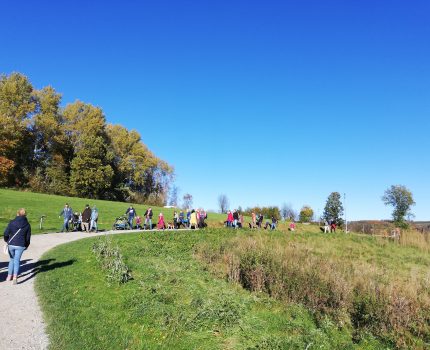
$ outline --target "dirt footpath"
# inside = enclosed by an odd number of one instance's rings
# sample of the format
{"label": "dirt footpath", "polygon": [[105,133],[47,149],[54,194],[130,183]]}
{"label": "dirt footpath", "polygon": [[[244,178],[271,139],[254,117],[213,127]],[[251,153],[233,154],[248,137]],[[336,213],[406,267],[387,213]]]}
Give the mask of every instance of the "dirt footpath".
{"label": "dirt footpath", "polygon": [[44,253],[55,246],[80,239],[98,235],[121,233],[125,231],[111,231],[109,232],[91,233],[75,232],[32,235],[30,248],[25,251],[21,259],[22,263],[17,285],[13,285],[12,282],[6,282],[7,270],[9,258],[5,254],[1,253],[0,260],[0,318],[1,322],[0,331],[0,349],[9,350],[21,349],[24,350],[36,350],[47,349],[49,343],[41,310],[36,295],[34,288],[34,278],[37,272],[37,262]]}

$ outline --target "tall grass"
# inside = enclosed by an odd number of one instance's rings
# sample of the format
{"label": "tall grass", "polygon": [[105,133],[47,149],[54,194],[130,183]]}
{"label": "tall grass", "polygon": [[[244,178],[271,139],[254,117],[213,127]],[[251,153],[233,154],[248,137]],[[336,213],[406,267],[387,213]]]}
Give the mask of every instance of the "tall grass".
{"label": "tall grass", "polygon": [[399,243],[403,246],[408,246],[415,247],[427,252],[430,252],[430,234],[427,232],[420,232],[415,229],[410,229],[402,232],[400,236]]}
{"label": "tall grass", "polygon": [[275,298],[285,302],[302,304],[312,311],[318,321],[329,315],[339,326],[352,328],[354,340],[358,341],[366,334],[370,333],[398,348],[426,348],[430,342],[430,275],[425,279],[397,279],[387,274],[385,269],[362,260],[357,261],[341,259],[315,254],[306,246],[292,242],[287,243],[261,236],[235,239],[221,245],[214,251],[214,247],[202,244],[196,251],[197,256],[218,271],[222,271],[229,281],[238,283],[248,290],[259,293],[264,292]]}

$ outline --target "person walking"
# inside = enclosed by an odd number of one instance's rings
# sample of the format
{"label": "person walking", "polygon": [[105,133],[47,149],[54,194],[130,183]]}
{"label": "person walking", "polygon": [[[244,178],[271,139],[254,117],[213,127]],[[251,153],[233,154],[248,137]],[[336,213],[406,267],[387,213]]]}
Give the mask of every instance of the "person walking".
{"label": "person walking", "polygon": [[234,228],[238,228],[239,215],[237,210],[235,209],[234,208],[233,215],[233,226]]}
{"label": "person walking", "polygon": [[153,229],[152,228],[152,221],[153,213],[152,208],[148,208],[145,212],[144,214],[145,218],[144,229],[149,226],[149,230]]}
{"label": "person walking", "polygon": [[191,228],[190,221],[191,214],[190,209],[187,209],[186,215],[187,219],[187,224],[188,228]]}
{"label": "person walking", "polygon": [[330,232],[330,228],[329,224],[327,220],[325,220],[324,223],[324,233],[328,233]]}
{"label": "person walking", "polygon": [[175,230],[176,229],[180,228],[179,227],[179,216],[177,212],[178,211],[174,211],[173,220]]}
{"label": "person walking", "polygon": [[195,229],[197,228],[197,215],[195,210],[193,209],[191,212],[190,217],[190,221],[189,228],[193,228],[192,227]]}
{"label": "person walking", "polygon": [[133,224],[134,218],[137,214],[135,210],[131,204],[130,206],[127,210],[125,214],[128,215],[128,220],[129,228],[132,229],[133,229]]}
{"label": "person walking", "polygon": [[277,220],[274,215],[273,217],[272,215],[271,219],[272,223],[271,224],[271,230],[275,230],[276,228]]}
{"label": "person walking", "polygon": [[65,206],[61,212],[59,216],[60,219],[62,215],[64,220],[61,232],[68,232],[69,230],[69,223],[72,218],[73,214],[73,211],[71,207],[66,202]]}
{"label": "person walking", "polygon": [[333,220],[331,223],[330,230],[331,233],[336,233],[336,229],[337,225],[336,226],[336,221]]}
{"label": "person walking", "polygon": [[97,206],[93,206],[91,213],[91,219],[90,230],[91,232],[94,228],[96,233],[98,232],[97,222],[98,220],[98,211],[96,207]]}
{"label": "person walking", "polygon": [[182,224],[185,228],[186,227],[185,220],[184,212],[181,210],[179,214],[179,222],[178,227],[179,229]]}
{"label": "person walking", "polygon": [[13,278],[13,284],[17,284],[17,279],[19,274],[20,262],[23,252],[29,247],[31,236],[31,227],[27,219],[25,209],[22,208],[17,211],[17,215],[14,220],[10,221],[4,232],[4,240],[8,245],[8,251],[10,259],[8,267],[8,273],[6,281],[11,281]]}
{"label": "person walking", "polygon": [[163,214],[160,212],[157,225],[157,227],[160,231],[161,229],[163,230],[165,229],[165,225],[164,218]]}
{"label": "person walking", "polygon": [[82,231],[84,231],[88,233],[90,232],[90,224],[92,212],[88,203],[85,207],[84,211],[82,213],[82,221],[81,225]]}
{"label": "person walking", "polygon": [[233,215],[229,209],[227,216],[227,227],[232,227],[233,223]]}
{"label": "person walking", "polygon": [[256,215],[254,211],[253,211],[251,215],[252,219],[252,228],[255,228],[256,226]]}

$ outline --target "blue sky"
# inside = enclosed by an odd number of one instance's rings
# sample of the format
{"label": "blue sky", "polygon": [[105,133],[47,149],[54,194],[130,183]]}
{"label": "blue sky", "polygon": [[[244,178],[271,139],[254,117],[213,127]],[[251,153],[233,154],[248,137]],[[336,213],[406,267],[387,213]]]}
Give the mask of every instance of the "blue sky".
{"label": "blue sky", "polygon": [[218,194],[228,195],[232,207],[289,203],[296,209],[308,203],[321,215],[327,196],[334,190],[346,195],[347,219],[384,219],[390,217],[391,208],[384,206],[381,200],[384,190],[393,184],[402,184],[412,190],[417,204],[413,209],[417,220],[430,219],[430,188],[428,181],[430,171],[430,26],[428,1],[259,1],[75,1],[71,2],[31,1],[0,2],[0,73],[18,71],[27,75],[37,88],[50,84],[63,94],[64,104],[78,99],[102,107],[108,120],[140,131],[144,142],[159,156],[174,166],[181,197],[186,191],[193,195],[195,205],[216,209]]}

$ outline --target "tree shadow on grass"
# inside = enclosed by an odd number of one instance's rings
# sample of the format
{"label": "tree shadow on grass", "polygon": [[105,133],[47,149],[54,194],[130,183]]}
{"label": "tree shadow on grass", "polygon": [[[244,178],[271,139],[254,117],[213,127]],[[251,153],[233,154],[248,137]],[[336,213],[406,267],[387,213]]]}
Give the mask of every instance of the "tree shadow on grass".
{"label": "tree shadow on grass", "polygon": [[[58,262],[53,262],[57,259],[51,259],[41,260],[34,262],[28,262],[32,259],[21,260],[20,274],[19,275],[18,284],[24,283],[29,280],[35,277],[39,273],[50,271],[55,269],[64,267],[69,266],[76,262],[76,259],[71,259],[66,261]],[[7,270],[0,273],[0,281],[6,280],[7,275]],[[7,266],[8,263],[1,263]]]}

